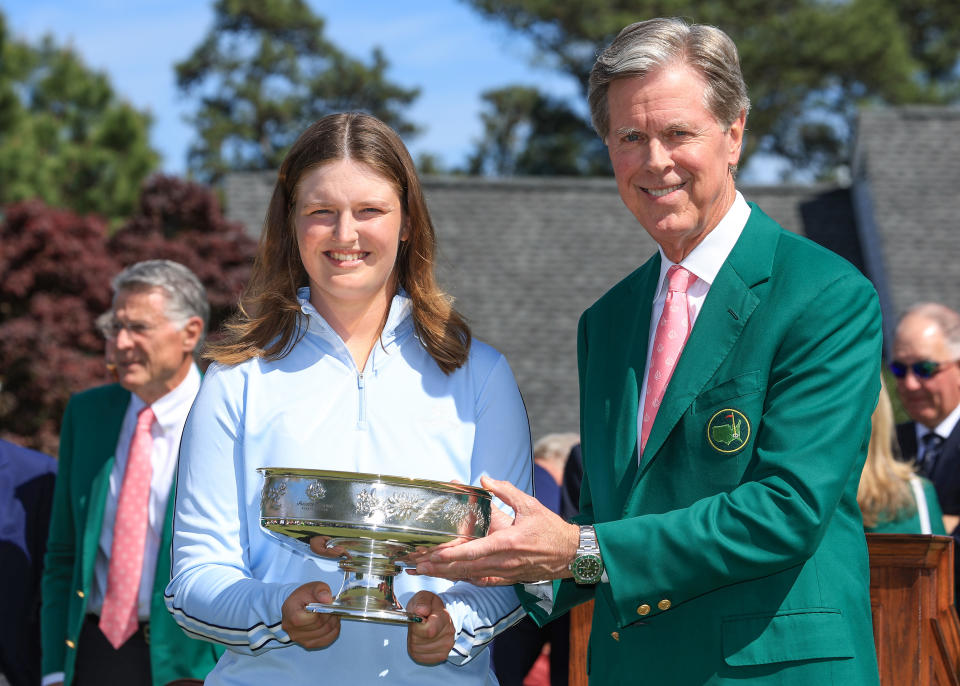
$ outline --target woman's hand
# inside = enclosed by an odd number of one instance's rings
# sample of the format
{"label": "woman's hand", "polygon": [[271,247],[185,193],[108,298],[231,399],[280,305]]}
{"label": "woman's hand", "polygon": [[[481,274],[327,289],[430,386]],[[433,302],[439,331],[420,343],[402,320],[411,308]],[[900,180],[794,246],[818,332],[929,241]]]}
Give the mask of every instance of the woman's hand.
{"label": "woman's hand", "polygon": [[415,662],[425,665],[432,665],[444,662],[453,647],[456,637],[453,622],[440,597],[428,591],[418,591],[406,605],[406,610],[423,618],[422,623],[409,623],[407,641],[409,654]]}
{"label": "woman's hand", "polygon": [[338,638],[340,631],[340,617],[334,614],[310,612],[305,609],[306,605],[313,602],[330,603],[334,599],[327,583],[317,581],[305,584],[294,590],[282,604],[282,627],[293,641],[307,649],[319,649],[328,647]]}
{"label": "woman's hand", "polygon": [[347,550],[341,546],[327,547],[332,537],[324,536],[313,536],[309,542],[311,552],[319,556],[330,559],[337,559],[348,555]]}

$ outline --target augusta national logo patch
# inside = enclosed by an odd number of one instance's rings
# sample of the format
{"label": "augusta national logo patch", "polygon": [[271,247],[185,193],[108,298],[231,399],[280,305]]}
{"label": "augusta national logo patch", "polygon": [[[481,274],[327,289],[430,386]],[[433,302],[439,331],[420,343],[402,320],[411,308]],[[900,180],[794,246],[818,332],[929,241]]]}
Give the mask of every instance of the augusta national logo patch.
{"label": "augusta national logo patch", "polygon": [[749,440],[751,429],[749,421],[745,415],[736,409],[726,408],[715,413],[708,422],[706,430],[708,442],[716,450],[722,453],[733,453],[743,448]]}

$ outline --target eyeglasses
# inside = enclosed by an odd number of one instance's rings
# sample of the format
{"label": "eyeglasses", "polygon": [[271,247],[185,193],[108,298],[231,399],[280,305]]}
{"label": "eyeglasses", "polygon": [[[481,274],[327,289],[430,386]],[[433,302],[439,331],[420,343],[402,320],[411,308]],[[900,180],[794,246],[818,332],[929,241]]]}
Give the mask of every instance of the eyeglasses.
{"label": "eyeglasses", "polygon": [[898,360],[894,360],[888,365],[891,372],[896,378],[902,379],[906,377],[908,370],[912,371],[915,376],[920,379],[927,379],[931,378],[940,372],[947,365],[952,361],[938,362],[927,360],[923,360],[909,364]]}
{"label": "eyeglasses", "polygon": [[108,339],[113,339],[119,336],[120,331],[126,330],[130,334],[136,336],[143,336],[157,327],[157,326],[139,322],[122,322],[112,316],[107,318],[100,318],[96,323],[102,335]]}

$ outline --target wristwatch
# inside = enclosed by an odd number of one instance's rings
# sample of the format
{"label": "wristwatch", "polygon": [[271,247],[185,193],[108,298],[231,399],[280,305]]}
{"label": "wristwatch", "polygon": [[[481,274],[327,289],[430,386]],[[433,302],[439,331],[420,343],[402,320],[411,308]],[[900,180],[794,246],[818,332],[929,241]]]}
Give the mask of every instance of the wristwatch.
{"label": "wristwatch", "polygon": [[579,584],[595,584],[600,581],[604,570],[604,566],[597,540],[594,527],[590,525],[580,525],[579,544],[575,557],[569,566],[575,582]]}

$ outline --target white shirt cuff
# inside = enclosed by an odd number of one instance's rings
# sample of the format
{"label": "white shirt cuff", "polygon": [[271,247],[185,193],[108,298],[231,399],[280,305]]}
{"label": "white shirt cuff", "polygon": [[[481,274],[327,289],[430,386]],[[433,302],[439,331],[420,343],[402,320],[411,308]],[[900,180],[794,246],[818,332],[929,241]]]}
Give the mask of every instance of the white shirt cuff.
{"label": "white shirt cuff", "polygon": [[50,673],[42,677],[41,686],[50,686],[50,684],[63,683],[65,676],[65,672],[58,672],[54,673]]}
{"label": "white shirt cuff", "polygon": [[528,593],[538,598],[536,605],[548,614],[552,613],[553,607],[553,581],[541,581],[539,582],[523,584],[524,590]]}

